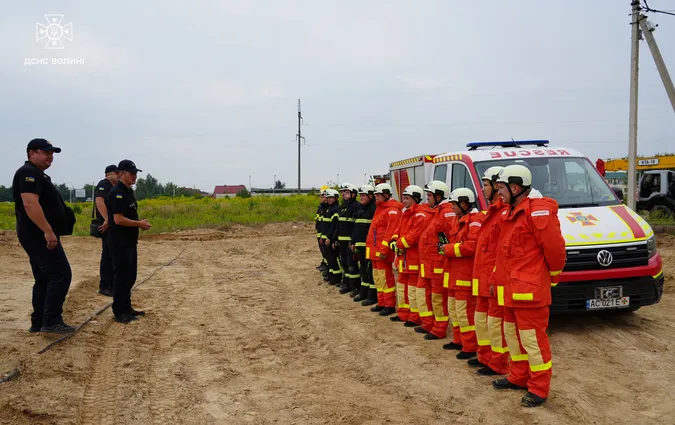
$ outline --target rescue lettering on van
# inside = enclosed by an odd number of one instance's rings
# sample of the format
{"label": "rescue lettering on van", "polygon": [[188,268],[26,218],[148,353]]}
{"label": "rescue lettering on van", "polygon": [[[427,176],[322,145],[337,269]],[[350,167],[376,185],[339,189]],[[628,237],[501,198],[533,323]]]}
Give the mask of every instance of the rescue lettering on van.
{"label": "rescue lettering on van", "polygon": [[509,150],[494,152],[490,152],[490,156],[492,159],[507,158],[518,157],[541,156],[568,156],[571,154],[569,152],[563,149],[559,149],[555,150],[551,149],[538,149],[534,150],[530,150],[508,151]]}

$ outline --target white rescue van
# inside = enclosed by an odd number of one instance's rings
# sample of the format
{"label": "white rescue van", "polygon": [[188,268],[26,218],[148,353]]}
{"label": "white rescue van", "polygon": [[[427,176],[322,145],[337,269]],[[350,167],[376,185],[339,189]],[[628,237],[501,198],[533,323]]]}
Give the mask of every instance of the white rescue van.
{"label": "white rescue van", "polygon": [[429,181],[432,173],[434,155],[422,155],[415,157],[390,163],[390,183],[392,187],[394,198],[400,201],[404,189],[410,185],[416,185],[422,187]]}
{"label": "white rescue van", "polygon": [[432,159],[433,169],[429,180],[445,181],[451,190],[466,186],[475,193],[481,209],[487,209],[487,203],[482,193],[480,178],[489,167],[516,164],[524,165],[532,172],[533,187],[547,197],[555,199],[559,205],[559,217],[567,251],[567,262],[558,285],[552,288],[553,299],[551,313],[570,313],[606,309],[635,309],[660,302],[664,281],[661,258],[657,252],[654,231],[644,219],[621,203],[603,178],[585,155],[575,150],[563,147],[551,147],[546,140],[530,141],[480,142],[469,143],[466,150],[438,155]]}

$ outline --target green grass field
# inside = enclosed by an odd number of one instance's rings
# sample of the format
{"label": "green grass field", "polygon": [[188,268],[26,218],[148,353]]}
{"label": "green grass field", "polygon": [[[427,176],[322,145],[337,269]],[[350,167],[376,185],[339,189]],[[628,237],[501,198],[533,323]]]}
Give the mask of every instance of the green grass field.
{"label": "green grass field", "polygon": [[[284,196],[286,197],[263,197],[222,199],[202,198],[198,199],[185,197],[152,199],[139,201],[139,217],[148,219],[153,226],[147,233],[161,233],[187,229],[210,228],[225,228],[231,224],[254,225],[278,222],[312,222],[318,201],[317,196],[305,195]],[[89,234],[89,226],[91,219],[92,203],[80,203],[72,206],[76,213],[77,221],[73,234],[83,236]],[[0,230],[15,230],[14,204],[10,203],[0,204]]]}

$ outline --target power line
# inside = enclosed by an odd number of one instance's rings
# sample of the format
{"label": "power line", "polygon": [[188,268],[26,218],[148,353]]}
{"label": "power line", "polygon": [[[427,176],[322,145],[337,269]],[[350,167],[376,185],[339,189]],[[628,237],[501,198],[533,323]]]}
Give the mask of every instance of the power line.
{"label": "power line", "polygon": [[642,10],[648,12],[659,13],[672,16],[675,16],[675,13],[673,13],[663,10],[654,9],[650,8],[647,2],[647,0],[643,0],[645,7],[642,8]]}

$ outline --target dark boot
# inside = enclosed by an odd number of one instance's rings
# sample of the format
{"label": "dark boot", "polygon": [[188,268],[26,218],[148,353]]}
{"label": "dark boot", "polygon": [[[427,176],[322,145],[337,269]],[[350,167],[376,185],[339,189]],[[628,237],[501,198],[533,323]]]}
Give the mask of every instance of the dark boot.
{"label": "dark boot", "polygon": [[493,370],[489,367],[486,366],[478,369],[477,370],[477,374],[484,376],[495,376],[499,374]]}
{"label": "dark boot", "polygon": [[407,321],[404,323],[404,327],[414,327],[419,326],[416,323],[408,321]]}
{"label": "dark boot", "polygon": [[339,288],[339,293],[341,294],[345,294],[350,292],[350,290],[348,286],[344,286],[344,285]]}
{"label": "dark boot", "polygon": [[377,305],[369,310],[372,312],[378,312],[378,313],[384,310],[385,308],[385,307]]}
{"label": "dark boot", "polygon": [[403,322],[403,320],[397,315],[392,317],[389,319],[393,322]]}
{"label": "dark boot", "polygon": [[457,344],[453,342],[449,342],[451,343],[444,344],[442,348],[446,350],[460,350],[462,349],[462,345],[461,344]]}
{"label": "dark boot", "polygon": [[521,405],[529,408],[541,406],[546,400],[546,398],[543,398],[536,395],[528,391],[525,396],[521,399]]}
{"label": "dark boot", "polygon": [[441,338],[433,334],[429,333],[423,337],[425,338],[423,339],[428,340],[437,340],[441,339]]}
{"label": "dark boot", "polygon": [[456,358],[460,360],[467,360],[472,358],[476,356],[476,352],[465,352],[461,351],[461,352],[457,354]]}
{"label": "dark boot", "polygon": [[352,290],[350,293],[350,297],[353,298],[357,297],[359,294],[359,290]]}
{"label": "dark boot", "polygon": [[492,384],[494,389],[501,390],[509,389],[518,390],[527,390],[527,387],[523,387],[512,383],[506,378],[502,378],[495,380]]}
{"label": "dark boot", "polygon": [[477,358],[473,358],[469,360],[468,360],[467,364],[472,367],[479,367],[486,366],[479,362]]}
{"label": "dark boot", "polygon": [[361,305],[364,306],[369,306],[373,305],[377,303],[378,302],[373,300],[369,298],[361,302]]}
{"label": "dark boot", "polygon": [[428,334],[429,332],[421,326],[418,326],[414,328],[414,331],[417,333],[424,334]]}
{"label": "dark boot", "polygon": [[388,316],[392,314],[396,313],[396,311],[394,307],[384,307],[379,313],[380,316]]}

